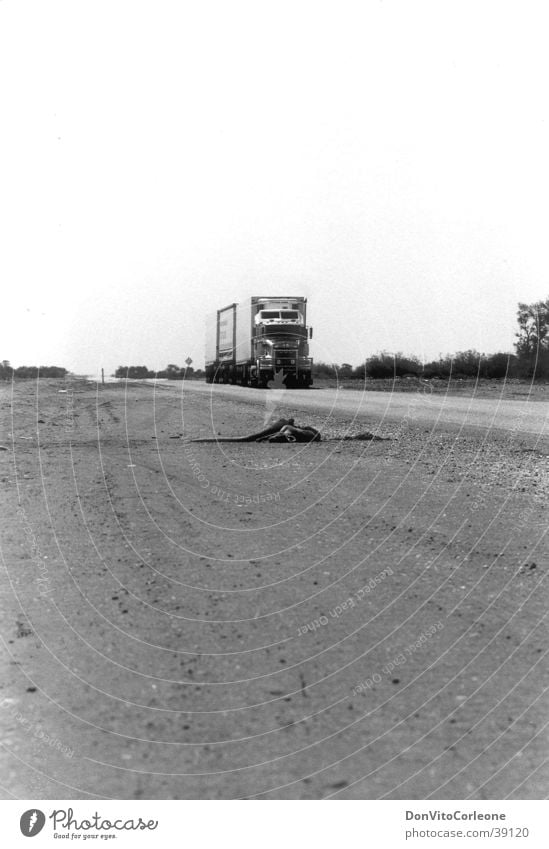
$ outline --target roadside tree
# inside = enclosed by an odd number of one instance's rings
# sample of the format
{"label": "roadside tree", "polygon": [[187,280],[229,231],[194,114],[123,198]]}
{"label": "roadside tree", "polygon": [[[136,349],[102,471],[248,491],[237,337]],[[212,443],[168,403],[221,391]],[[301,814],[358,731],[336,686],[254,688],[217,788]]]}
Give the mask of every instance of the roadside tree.
{"label": "roadside tree", "polygon": [[516,334],[517,341],[515,345],[523,377],[542,378],[549,378],[549,296],[543,301],[539,301],[528,304],[524,303],[518,303],[517,320],[520,329]]}

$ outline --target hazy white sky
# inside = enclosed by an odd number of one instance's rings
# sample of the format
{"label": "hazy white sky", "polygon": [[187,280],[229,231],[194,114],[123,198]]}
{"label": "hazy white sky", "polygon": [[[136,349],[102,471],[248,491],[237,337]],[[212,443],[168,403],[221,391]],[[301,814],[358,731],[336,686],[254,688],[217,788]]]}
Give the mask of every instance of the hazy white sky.
{"label": "hazy white sky", "polygon": [[79,372],[112,371],[118,364],[145,364],[154,369],[192,357],[196,366],[203,366],[203,323],[206,312],[252,294],[302,294],[308,296],[316,360],[357,363],[381,348],[429,357],[471,347],[488,352],[512,349],[517,300],[535,300],[549,295],[549,165],[547,4],[517,0],[412,0],[226,2],[150,0],[6,0],[0,3],[1,227],[0,277],[3,287],[0,356],[15,364],[60,364]]}

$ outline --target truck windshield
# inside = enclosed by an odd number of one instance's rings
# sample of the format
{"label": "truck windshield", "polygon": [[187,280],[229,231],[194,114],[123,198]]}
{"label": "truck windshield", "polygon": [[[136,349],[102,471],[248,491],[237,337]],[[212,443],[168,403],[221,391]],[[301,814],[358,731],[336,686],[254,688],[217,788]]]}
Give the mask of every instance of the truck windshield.
{"label": "truck windshield", "polygon": [[257,315],[256,322],[271,321],[285,321],[289,320],[296,321],[300,321],[301,316],[298,310],[261,310]]}

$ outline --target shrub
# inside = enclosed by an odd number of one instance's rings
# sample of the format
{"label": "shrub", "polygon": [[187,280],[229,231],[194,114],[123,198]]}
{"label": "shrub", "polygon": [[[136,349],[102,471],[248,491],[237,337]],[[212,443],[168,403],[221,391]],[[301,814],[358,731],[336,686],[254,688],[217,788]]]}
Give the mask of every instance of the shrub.
{"label": "shrub", "polygon": [[416,356],[406,357],[400,352],[393,354],[386,352],[382,352],[367,359],[365,366],[365,373],[372,379],[389,379],[406,375],[419,375],[422,371],[422,364]]}

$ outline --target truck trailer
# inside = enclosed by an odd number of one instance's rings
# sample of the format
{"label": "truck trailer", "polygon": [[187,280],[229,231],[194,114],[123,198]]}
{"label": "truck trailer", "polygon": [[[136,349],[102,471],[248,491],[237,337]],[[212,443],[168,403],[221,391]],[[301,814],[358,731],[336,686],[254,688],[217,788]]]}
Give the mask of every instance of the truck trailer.
{"label": "truck trailer", "polygon": [[206,337],[205,376],[208,383],[228,383],[263,388],[271,381],[282,380],[287,387],[309,387],[312,383],[312,360],[309,356],[308,340],[312,337],[312,328],[307,328],[306,317],[307,298],[301,297],[270,296],[253,296],[238,304],[233,303],[217,311],[206,320]]}

